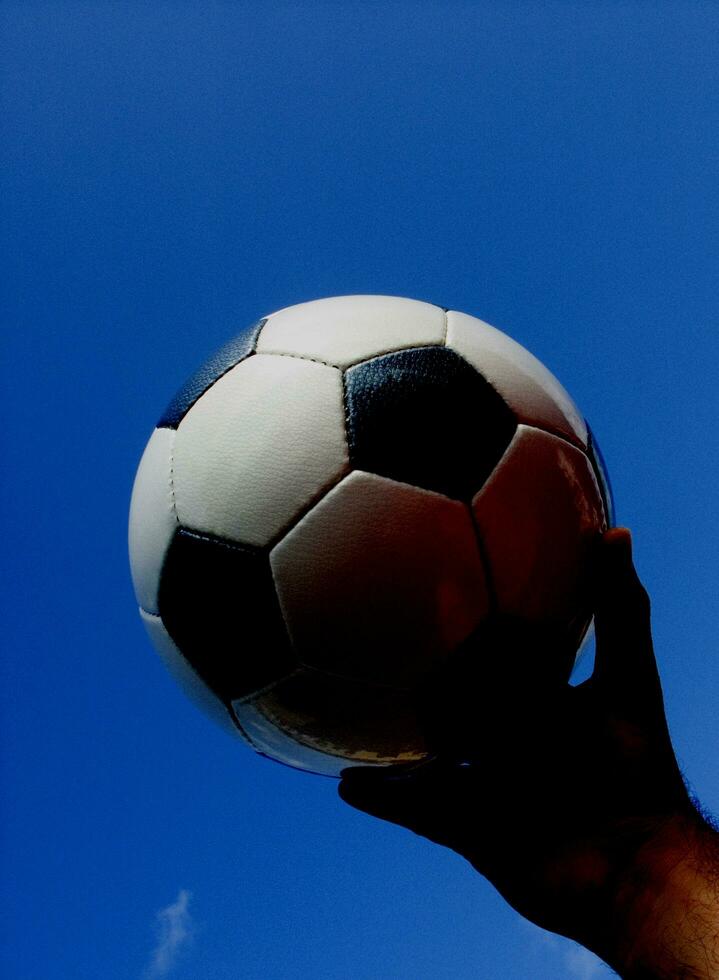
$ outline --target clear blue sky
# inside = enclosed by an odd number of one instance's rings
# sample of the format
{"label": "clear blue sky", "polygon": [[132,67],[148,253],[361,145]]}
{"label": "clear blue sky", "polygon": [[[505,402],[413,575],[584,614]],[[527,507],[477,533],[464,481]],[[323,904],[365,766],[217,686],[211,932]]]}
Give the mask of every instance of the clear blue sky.
{"label": "clear blue sky", "polygon": [[[174,389],[204,356],[240,326],[275,308],[324,295],[363,292],[413,296],[473,313],[505,329],[546,362],[574,395],[598,434],[613,477],[619,520],[635,529],[637,563],[653,597],[656,642],[673,736],[688,779],[709,808],[719,812],[719,672],[716,637],[718,549],[719,155],[717,5],[713,3],[439,2],[23,3],[3,5],[4,116],[3,219],[3,597],[7,612],[3,682],[3,976],[10,980],[145,980],[495,980],[604,976],[575,948],[525,925],[460,858],[341,805],[332,782],[281,768],[250,753],[201,716],[166,676],[142,631],[132,595],[126,557],[126,514],[135,467],[153,424]],[[155,961],[157,912],[167,906],[165,951],[176,941],[176,956]]]}

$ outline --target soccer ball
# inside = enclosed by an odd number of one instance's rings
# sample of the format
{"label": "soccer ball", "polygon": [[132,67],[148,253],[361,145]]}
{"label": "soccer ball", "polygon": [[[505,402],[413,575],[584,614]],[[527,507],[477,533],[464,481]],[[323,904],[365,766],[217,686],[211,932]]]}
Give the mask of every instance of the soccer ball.
{"label": "soccer ball", "polygon": [[420,761],[427,753],[415,713],[414,691],[491,616],[506,616],[558,630],[577,650],[591,620],[586,587],[587,552],[597,534],[613,522],[611,494],[601,458],[584,419],[555,377],[521,345],[477,318],[414,300],[379,295],[326,298],[283,309],[244,330],[211,358],[176,395],[156,426],[140,463],[132,496],[129,537],[133,581],[144,625],[168,668],[200,706],[263,755],[301,769],[337,776],[345,766]]}

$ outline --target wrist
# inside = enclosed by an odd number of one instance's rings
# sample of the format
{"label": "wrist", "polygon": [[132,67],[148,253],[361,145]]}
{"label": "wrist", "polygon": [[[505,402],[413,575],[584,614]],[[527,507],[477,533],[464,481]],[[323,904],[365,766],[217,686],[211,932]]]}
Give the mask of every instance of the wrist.
{"label": "wrist", "polygon": [[697,811],[692,809],[665,818],[659,823],[655,832],[639,849],[631,866],[622,877],[616,896],[612,949],[603,957],[627,980],[642,980],[670,978],[719,978],[719,835]]}

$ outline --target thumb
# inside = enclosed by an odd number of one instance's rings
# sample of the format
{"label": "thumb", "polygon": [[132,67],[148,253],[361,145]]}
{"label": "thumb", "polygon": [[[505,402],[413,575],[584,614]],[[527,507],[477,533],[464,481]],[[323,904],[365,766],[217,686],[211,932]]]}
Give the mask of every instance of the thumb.
{"label": "thumb", "polygon": [[340,798],[350,805],[370,815],[407,828],[438,843],[447,843],[443,815],[443,805],[447,800],[450,788],[447,784],[447,775],[433,761],[416,765],[404,765],[378,769],[365,767],[344,769],[338,789]]}
{"label": "thumb", "polygon": [[621,527],[611,529],[604,534],[597,553],[595,567],[595,618],[596,648],[594,682],[603,688],[610,697],[628,705],[645,703],[649,694],[656,693],[659,683],[651,635],[649,597],[638,576],[632,560],[632,540],[630,530]]}
{"label": "thumb", "polygon": [[416,808],[418,794],[416,780],[412,778],[412,772],[416,770],[416,766],[399,766],[379,769],[367,767],[354,767],[343,770],[338,790],[341,799],[353,807],[376,817],[404,825]]}

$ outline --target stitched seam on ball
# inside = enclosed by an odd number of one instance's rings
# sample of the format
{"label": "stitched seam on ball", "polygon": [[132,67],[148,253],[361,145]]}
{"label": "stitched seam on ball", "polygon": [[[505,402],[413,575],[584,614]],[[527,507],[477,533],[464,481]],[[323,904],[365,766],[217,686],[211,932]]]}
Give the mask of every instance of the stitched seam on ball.
{"label": "stitched seam on ball", "polygon": [[315,493],[312,497],[308,499],[302,509],[295,514],[274,536],[265,547],[270,553],[290,531],[294,531],[324,498],[330,494],[348,476],[355,471],[352,467],[348,457],[340,470]]}
{"label": "stitched seam on ball", "polygon": [[477,548],[480,562],[484,576],[484,582],[487,594],[489,610],[490,614],[498,612],[499,607],[498,598],[490,561],[488,552],[480,530],[479,524],[472,505],[471,501],[467,506]]}
{"label": "stitched seam on ball", "polygon": [[172,509],[177,523],[179,526],[180,522],[178,513],[174,479],[174,446],[177,430],[175,430],[171,443],[170,456],[170,466],[169,475]]}
{"label": "stitched seam on ball", "polygon": [[269,693],[279,685],[292,678],[302,673],[304,668],[302,666],[291,669],[291,671],[250,693],[236,698],[229,698],[229,705],[243,705],[248,704],[264,714],[254,702],[257,699]]}
{"label": "stitched seam on ball", "polygon": [[521,425],[527,428],[532,428],[546,435],[553,437],[567,445],[578,452],[588,456],[585,447],[572,440],[567,434],[547,427],[534,421],[528,422],[518,419],[518,424],[517,429]]}
{"label": "stitched seam on ball", "polygon": [[330,362],[324,361],[318,358],[314,358],[304,355],[276,350],[263,350],[256,351],[256,355],[267,355],[293,358],[308,361],[332,368],[332,369],[341,370],[340,366]]}
{"label": "stitched seam on ball", "polygon": [[188,527],[183,527],[181,532],[184,536],[216,545],[232,550],[241,552],[247,554],[262,554],[266,549],[260,546],[231,540],[212,534],[194,530]]}
{"label": "stitched seam on ball", "polygon": [[352,363],[341,369],[345,372],[362,366],[374,360],[383,358],[393,354],[397,354],[412,351],[419,351],[434,348],[440,348],[443,342],[441,338],[425,342],[415,341],[409,346],[398,347],[394,346],[390,348],[380,350],[366,356],[357,361],[353,361]]}
{"label": "stitched seam on ball", "polygon": [[348,471],[352,471],[352,448],[350,444],[351,429],[349,395],[349,390],[347,384],[347,369],[341,372],[340,381],[340,394],[342,402],[343,416],[343,426],[344,442],[346,453],[347,467]]}

